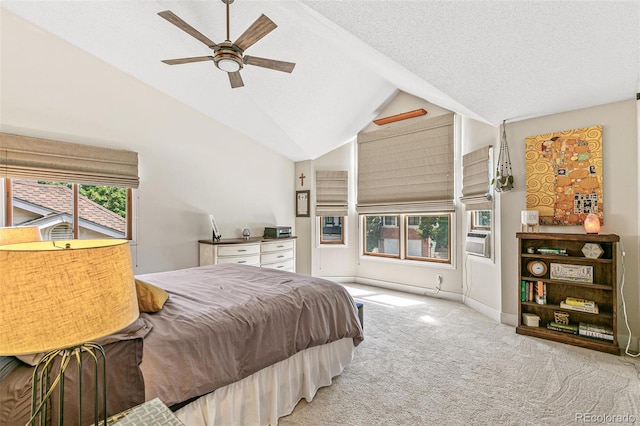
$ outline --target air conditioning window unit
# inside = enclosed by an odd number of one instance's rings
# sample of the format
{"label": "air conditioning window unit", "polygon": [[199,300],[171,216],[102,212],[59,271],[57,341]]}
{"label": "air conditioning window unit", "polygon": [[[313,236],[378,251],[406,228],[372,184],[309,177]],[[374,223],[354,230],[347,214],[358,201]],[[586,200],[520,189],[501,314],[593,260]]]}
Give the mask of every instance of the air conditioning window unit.
{"label": "air conditioning window unit", "polygon": [[485,233],[469,232],[466,237],[465,248],[466,253],[474,255],[488,258],[491,256],[490,247],[490,235]]}

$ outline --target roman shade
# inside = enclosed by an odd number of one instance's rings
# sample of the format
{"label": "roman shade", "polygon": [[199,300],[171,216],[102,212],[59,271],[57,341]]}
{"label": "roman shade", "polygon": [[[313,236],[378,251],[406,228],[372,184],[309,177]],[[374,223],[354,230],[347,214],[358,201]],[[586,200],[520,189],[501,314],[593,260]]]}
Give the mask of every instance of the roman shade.
{"label": "roman shade", "polygon": [[462,196],[460,200],[465,206],[465,210],[490,210],[492,206],[490,191],[490,160],[491,146],[489,145],[464,155],[462,163],[462,171],[463,179]]}
{"label": "roman shade", "polygon": [[54,181],[95,185],[113,186],[135,188],[139,187],[138,166],[138,156],[136,152],[49,140],[4,133],[0,133],[0,176],[11,178]]}
{"label": "roman shade", "polygon": [[454,114],[449,114],[432,118],[419,117],[378,130],[358,134],[358,191],[357,210],[359,214],[413,212],[445,212],[454,210],[453,135]]}
{"label": "roman shade", "polygon": [[346,216],[348,213],[348,171],[316,171],[316,216]]}

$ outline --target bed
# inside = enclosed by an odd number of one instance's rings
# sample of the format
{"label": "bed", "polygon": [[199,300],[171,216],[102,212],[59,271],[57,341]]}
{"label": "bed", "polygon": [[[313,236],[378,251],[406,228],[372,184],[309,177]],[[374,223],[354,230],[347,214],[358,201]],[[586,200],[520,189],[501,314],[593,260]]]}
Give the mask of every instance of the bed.
{"label": "bed", "polygon": [[[290,413],[301,398],[311,401],[318,388],[331,384],[332,378],[341,373],[352,359],[355,347],[364,339],[353,300],[343,287],[330,281],[272,269],[233,264],[222,264],[140,275],[135,279],[167,291],[168,299],[158,312],[141,314],[126,338],[107,342],[108,377],[107,381],[109,398],[116,394],[119,401],[109,401],[109,414],[113,414],[112,403],[119,411],[139,403],[142,388],[145,401],[158,398],[175,411],[178,418],[188,425],[277,424],[278,418]],[[29,366],[14,362],[10,368],[0,366],[0,426],[7,419],[14,419],[6,408],[6,391],[21,372],[22,381]],[[112,365],[131,361],[140,349],[142,354],[136,360],[141,382],[129,377],[126,392],[119,388],[117,375],[123,373]],[[126,346],[126,351],[115,352],[117,345]]]}

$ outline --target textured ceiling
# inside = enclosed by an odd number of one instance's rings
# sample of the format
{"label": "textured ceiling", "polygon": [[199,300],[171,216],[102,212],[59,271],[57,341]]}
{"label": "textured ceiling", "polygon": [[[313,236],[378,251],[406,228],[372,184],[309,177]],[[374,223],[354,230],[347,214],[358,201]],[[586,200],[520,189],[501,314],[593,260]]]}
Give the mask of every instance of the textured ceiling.
{"label": "textured ceiling", "polygon": [[61,38],[172,97],[271,148],[294,161],[316,158],[350,140],[358,131],[366,126],[399,89],[438,105],[491,124],[522,119],[634,98],[640,87],[640,1],[311,1],[260,1],[236,0],[231,6],[231,40],[236,38],[263,12],[279,27],[247,50],[247,54],[297,63],[292,75],[247,65],[242,71],[245,87],[231,90],[227,76],[210,62],[168,66],[159,60],[211,54],[210,49],[158,16],[157,12],[169,9],[217,43],[225,39],[225,4],[221,1],[0,1],[3,9]]}

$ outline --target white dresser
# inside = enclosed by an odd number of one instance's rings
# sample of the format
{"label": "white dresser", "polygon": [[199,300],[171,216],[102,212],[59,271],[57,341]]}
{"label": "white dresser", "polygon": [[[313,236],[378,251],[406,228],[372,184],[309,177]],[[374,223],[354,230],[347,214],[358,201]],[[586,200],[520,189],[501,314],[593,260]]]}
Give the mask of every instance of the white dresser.
{"label": "white dresser", "polygon": [[295,237],[291,238],[273,239],[265,239],[261,238],[239,239],[223,239],[219,241],[205,240],[199,240],[199,266],[214,264],[234,263],[278,269],[293,272],[295,272]]}

